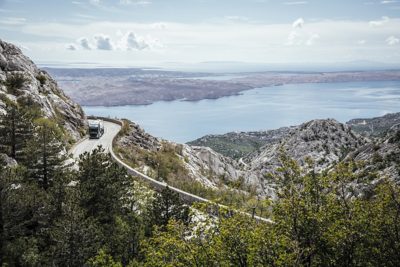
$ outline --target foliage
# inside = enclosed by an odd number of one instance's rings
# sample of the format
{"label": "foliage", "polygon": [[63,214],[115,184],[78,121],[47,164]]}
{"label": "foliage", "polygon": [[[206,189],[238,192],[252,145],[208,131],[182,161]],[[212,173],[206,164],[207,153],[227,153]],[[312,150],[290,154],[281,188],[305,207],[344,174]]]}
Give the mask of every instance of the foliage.
{"label": "foliage", "polygon": [[61,168],[65,167],[63,163],[66,159],[63,153],[64,148],[63,145],[61,132],[58,126],[53,121],[43,118],[35,120],[35,133],[32,139],[28,143],[25,149],[26,154],[30,155],[30,160],[26,162],[26,163],[31,179],[35,180],[39,185],[45,189],[49,188],[50,184],[57,173],[61,171]]}
{"label": "foliage", "polygon": [[33,134],[33,125],[32,120],[36,117],[37,113],[34,113],[34,109],[30,110],[23,108],[16,103],[10,101],[6,106],[5,110],[6,114],[0,114],[0,136],[2,140],[0,144],[0,150],[4,153],[13,158],[17,160],[24,160],[25,155],[23,151],[27,144],[27,141],[30,140]]}
{"label": "foliage", "polygon": [[21,94],[21,92],[19,91],[27,80],[23,73],[16,73],[7,77],[4,83],[7,89],[7,92],[10,94],[16,95],[17,96]]}
{"label": "foliage", "polygon": [[[400,186],[393,181],[382,179],[376,184],[372,184],[355,171],[361,164],[352,162],[339,163],[328,173],[315,173],[314,163],[308,160],[306,168],[300,168],[296,162],[283,153],[280,158],[281,166],[272,177],[276,185],[276,199],[264,202],[249,198],[247,208],[262,206],[272,223],[256,220],[247,214],[223,209],[215,205],[199,204],[189,207],[169,188],[156,193],[135,182],[100,147],[80,157],[77,170],[64,165],[59,138],[63,138],[54,122],[45,119],[36,120],[29,143],[20,146],[28,151],[26,160],[21,160],[17,166],[6,166],[0,156],[0,266],[217,266],[400,266],[400,241],[398,227],[400,223]],[[210,194],[229,203],[245,203],[240,195],[233,190],[229,191],[226,196],[204,190],[204,194]],[[178,157],[179,149],[167,148],[162,153],[167,157]],[[44,181],[44,158],[53,163],[46,167],[48,182]],[[1,138],[0,145],[7,145],[7,139]],[[24,113],[16,113],[18,119]]]}

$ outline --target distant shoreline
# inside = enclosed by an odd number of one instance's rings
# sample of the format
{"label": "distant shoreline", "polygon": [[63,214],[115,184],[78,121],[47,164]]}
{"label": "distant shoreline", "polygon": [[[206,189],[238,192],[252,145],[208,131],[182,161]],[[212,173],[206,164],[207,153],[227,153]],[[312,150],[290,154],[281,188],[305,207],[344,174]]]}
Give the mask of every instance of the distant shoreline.
{"label": "distant shoreline", "polygon": [[80,104],[86,106],[100,106],[109,107],[133,105],[149,105],[161,101],[172,101],[181,100],[193,102],[204,100],[213,100],[225,97],[239,95],[245,91],[258,88],[294,84],[302,84],[354,82],[393,81],[400,81],[400,70],[376,71],[317,72],[264,72],[236,74],[232,79],[213,79],[209,77],[222,77],[232,75],[228,74],[195,73],[137,69],[56,69],[46,68],[48,72],[53,75],[68,96]]}

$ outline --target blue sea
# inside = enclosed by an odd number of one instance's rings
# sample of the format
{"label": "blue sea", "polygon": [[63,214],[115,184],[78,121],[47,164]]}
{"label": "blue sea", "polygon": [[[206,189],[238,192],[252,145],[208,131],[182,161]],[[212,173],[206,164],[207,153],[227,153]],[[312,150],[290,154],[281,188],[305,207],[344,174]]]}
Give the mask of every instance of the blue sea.
{"label": "blue sea", "polygon": [[386,81],[382,82],[321,83],[317,84],[295,84],[260,88],[244,91],[241,95],[225,97],[214,100],[203,100],[195,102],[179,101],[159,102],[149,105],[140,105],[108,107],[98,106],[83,107],[86,114],[129,119],[141,125],[146,131],[155,136],[181,143],[187,142],[209,134],[222,134],[233,131],[249,131],[275,129],[280,127],[300,124],[313,119],[333,118],[343,123],[354,118],[365,118],[381,116],[387,113],[400,112],[400,81]]}

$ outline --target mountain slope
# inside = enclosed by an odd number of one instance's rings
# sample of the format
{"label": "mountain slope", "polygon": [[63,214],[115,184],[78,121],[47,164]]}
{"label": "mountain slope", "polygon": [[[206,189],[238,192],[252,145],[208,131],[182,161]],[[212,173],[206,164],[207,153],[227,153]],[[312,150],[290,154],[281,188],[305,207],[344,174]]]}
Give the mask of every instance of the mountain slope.
{"label": "mountain slope", "polygon": [[84,132],[85,124],[85,116],[80,106],[72,101],[58,86],[55,80],[46,72],[40,69],[27,57],[22,52],[19,48],[0,39],[0,113],[4,113],[6,106],[9,101],[16,103],[24,99],[25,105],[34,105],[39,107],[45,117],[54,119],[66,132],[71,142],[80,138]]}
{"label": "mountain slope", "polygon": [[367,118],[353,119],[347,122],[346,124],[351,127],[352,130],[356,132],[366,136],[377,137],[384,137],[387,131],[389,131],[393,126],[400,125],[400,113],[393,113],[391,114],[387,114],[383,116],[379,117],[371,118]]}

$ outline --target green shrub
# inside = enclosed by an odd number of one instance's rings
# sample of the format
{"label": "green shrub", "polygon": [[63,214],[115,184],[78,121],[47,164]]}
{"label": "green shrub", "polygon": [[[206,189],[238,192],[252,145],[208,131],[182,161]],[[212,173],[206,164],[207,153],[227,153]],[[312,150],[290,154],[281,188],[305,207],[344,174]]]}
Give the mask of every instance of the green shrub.
{"label": "green shrub", "polygon": [[19,91],[27,80],[24,76],[24,75],[20,73],[16,73],[8,77],[7,78],[4,83],[7,89],[7,91],[9,94],[18,95],[16,96],[20,95],[20,92]]}
{"label": "green shrub", "polygon": [[47,80],[46,76],[42,74],[40,74],[36,76],[36,78],[40,83],[41,86],[45,85],[45,84]]}

